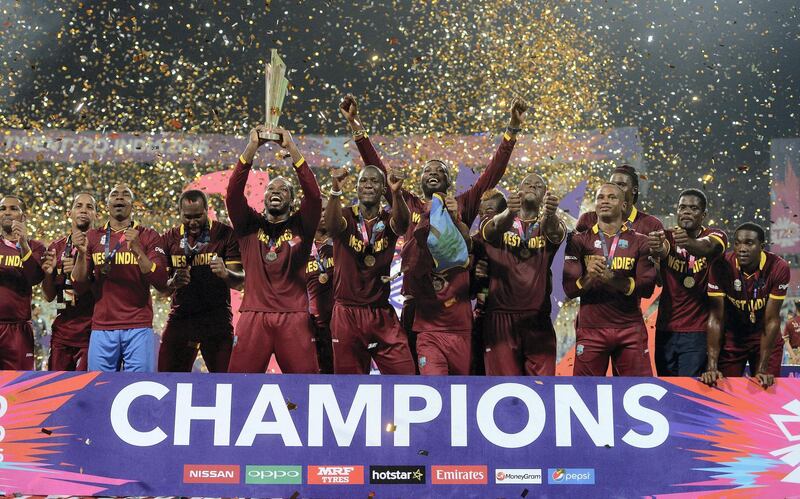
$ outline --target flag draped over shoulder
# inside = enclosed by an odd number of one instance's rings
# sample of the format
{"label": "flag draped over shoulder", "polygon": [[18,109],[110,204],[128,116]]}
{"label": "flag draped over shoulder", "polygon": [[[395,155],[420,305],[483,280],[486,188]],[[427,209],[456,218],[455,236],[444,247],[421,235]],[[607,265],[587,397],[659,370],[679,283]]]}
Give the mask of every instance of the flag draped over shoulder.
{"label": "flag draped over shoulder", "polygon": [[443,196],[437,193],[432,196],[430,212],[430,231],[427,238],[427,245],[434,262],[435,272],[442,272],[455,267],[467,267],[469,255],[467,246],[460,231],[456,226],[446,208]]}

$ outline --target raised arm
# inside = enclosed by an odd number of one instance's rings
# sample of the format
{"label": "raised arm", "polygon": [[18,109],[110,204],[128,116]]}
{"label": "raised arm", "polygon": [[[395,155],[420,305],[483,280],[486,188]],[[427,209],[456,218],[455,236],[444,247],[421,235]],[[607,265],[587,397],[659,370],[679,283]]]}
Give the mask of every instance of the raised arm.
{"label": "raised arm", "polygon": [[727,238],[724,233],[715,231],[708,235],[697,239],[690,238],[687,233],[683,228],[678,227],[673,230],[673,237],[676,245],[685,248],[688,253],[697,257],[711,259],[721,254],[725,251],[727,244]]}
{"label": "raised arm", "polygon": [[528,104],[520,98],[514,98],[511,105],[509,123],[502,140],[491,161],[473,186],[462,195],[462,220],[469,226],[473,221],[478,212],[482,195],[487,191],[495,187],[504,175],[515,144],[517,135],[521,130],[525,113],[528,108]]}
{"label": "raised arm", "polygon": [[349,173],[346,168],[336,168],[331,171],[332,186],[331,191],[325,212],[325,223],[327,232],[331,237],[336,238],[345,230],[346,224],[342,214],[341,198],[342,194],[342,185]]}
{"label": "raised arm", "polygon": [[268,132],[263,125],[259,125],[250,131],[248,144],[240,157],[228,183],[225,202],[232,225],[239,232],[245,230],[251,217],[258,215],[248,204],[244,192],[253,161],[258,148],[265,144],[267,140],[260,137]]}
{"label": "raised arm", "polygon": [[392,207],[390,224],[395,234],[400,235],[405,233],[410,222],[410,212],[403,196],[402,186],[405,177],[397,171],[392,170],[387,178],[388,189],[391,193],[392,201],[391,205]]}
{"label": "raised arm", "polygon": [[521,199],[518,192],[509,194],[506,209],[502,212],[489,219],[482,225],[481,230],[482,237],[491,244],[498,244],[501,240],[503,234],[512,228],[514,222],[521,208]]}
{"label": "raised arm", "polygon": [[544,209],[542,225],[542,230],[548,240],[553,243],[560,244],[566,235],[566,226],[559,216],[557,212],[560,199],[548,191],[544,197]]}
{"label": "raised arm", "polygon": [[280,143],[281,147],[288,151],[291,157],[293,164],[303,195],[300,205],[299,212],[301,219],[304,234],[308,237],[312,237],[318,226],[321,215],[322,204],[321,201],[321,191],[314,175],[295,143],[290,132],[284,129],[277,128],[273,131],[281,136]]}

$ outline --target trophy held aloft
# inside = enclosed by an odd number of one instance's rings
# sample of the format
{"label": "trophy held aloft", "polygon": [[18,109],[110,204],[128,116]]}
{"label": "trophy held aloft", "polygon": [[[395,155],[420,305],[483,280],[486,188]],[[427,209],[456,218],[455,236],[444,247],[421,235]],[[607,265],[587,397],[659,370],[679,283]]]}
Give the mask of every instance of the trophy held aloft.
{"label": "trophy held aloft", "polygon": [[280,141],[281,138],[280,134],[272,132],[278,125],[283,103],[288,91],[288,81],[285,76],[286,72],[286,65],[277,53],[277,49],[271,49],[271,55],[270,62],[266,64],[265,71],[265,125],[267,132],[260,135],[261,140]]}

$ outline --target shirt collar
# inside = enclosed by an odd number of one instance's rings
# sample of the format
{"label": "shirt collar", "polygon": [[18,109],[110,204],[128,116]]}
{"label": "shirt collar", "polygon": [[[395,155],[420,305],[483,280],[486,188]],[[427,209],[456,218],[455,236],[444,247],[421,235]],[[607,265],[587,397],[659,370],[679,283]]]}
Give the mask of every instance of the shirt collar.
{"label": "shirt collar", "polygon": [[[108,230],[110,226],[110,220],[103,225],[103,230]],[[138,228],[139,224],[137,221],[133,220],[132,223],[131,227],[136,228]],[[124,229],[119,229],[112,232],[120,232],[126,230]]]}
{"label": "shirt collar", "polygon": [[[762,250],[759,265],[759,270],[763,270],[765,266],[767,260],[767,256],[766,252]],[[739,270],[740,269],[738,261],[738,260],[739,259],[734,256],[735,265],[737,270]]]}
{"label": "shirt collar", "polygon": [[636,207],[634,206],[633,206],[630,214],[627,220],[631,222],[631,223],[635,221],[637,214],[638,216],[638,211]]}
{"label": "shirt collar", "polygon": [[[598,234],[600,229],[599,228],[599,223],[597,223],[592,227],[592,231],[594,234]],[[623,224],[621,227],[621,232],[625,232],[629,230],[627,225]]]}

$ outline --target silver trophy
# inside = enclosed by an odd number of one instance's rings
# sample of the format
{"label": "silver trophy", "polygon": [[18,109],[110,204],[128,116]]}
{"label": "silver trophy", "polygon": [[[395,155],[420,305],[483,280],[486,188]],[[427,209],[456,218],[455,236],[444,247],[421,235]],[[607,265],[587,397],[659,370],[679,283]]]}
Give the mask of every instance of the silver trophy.
{"label": "silver trophy", "polygon": [[280,134],[272,132],[278,125],[283,103],[288,91],[288,81],[285,76],[286,72],[286,65],[278,54],[277,49],[272,49],[270,62],[266,64],[265,71],[265,125],[267,132],[261,135],[261,139],[266,140],[277,141],[281,140]]}

